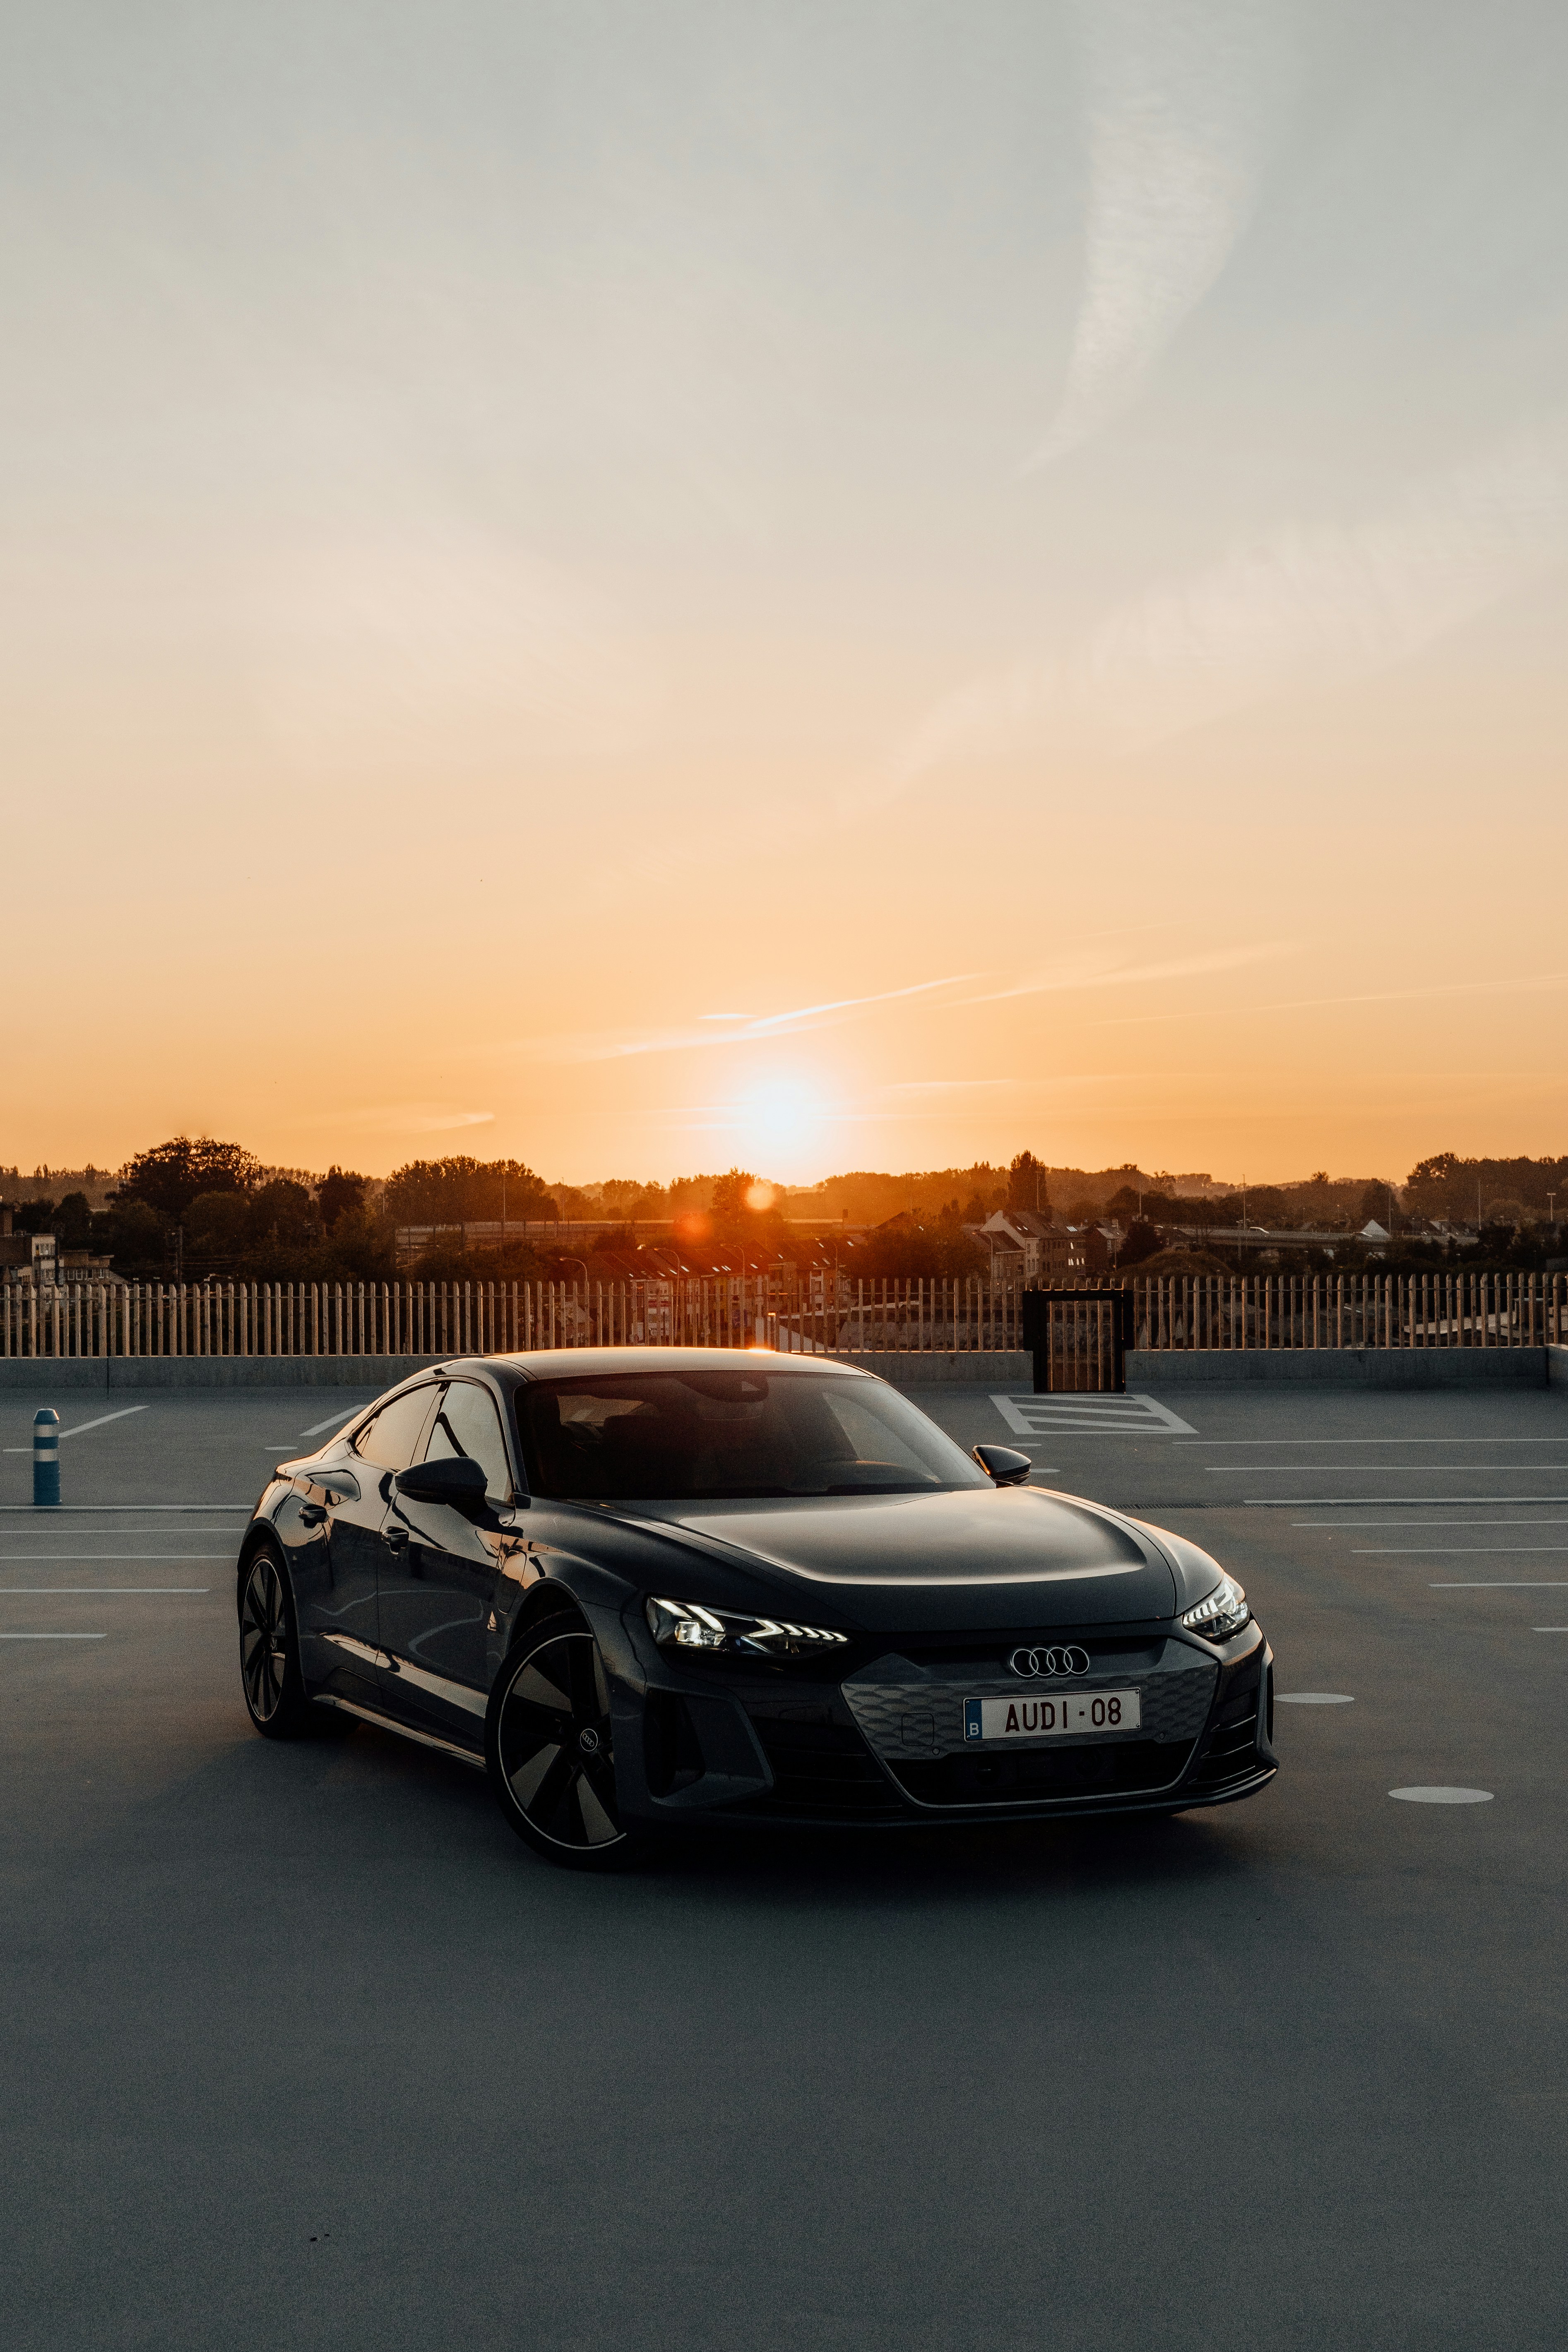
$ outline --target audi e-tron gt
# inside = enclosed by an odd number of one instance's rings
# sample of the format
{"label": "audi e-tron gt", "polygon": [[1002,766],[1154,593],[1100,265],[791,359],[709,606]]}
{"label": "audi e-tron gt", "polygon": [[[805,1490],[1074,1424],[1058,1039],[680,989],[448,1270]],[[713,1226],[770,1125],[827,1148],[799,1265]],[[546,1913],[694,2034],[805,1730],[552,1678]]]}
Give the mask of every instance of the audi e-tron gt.
{"label": "audi e-tron gt", "polygon": [[851,1364],[754,1351],[616,1347],[460,1360],[418,1373],[357,1414],[317,1453],[279,1465],[245,1534],[237,1570],[242,1689],[255,1728],[271,1738],[301,1731],[322,1706],[346,1710],[487,1770],[506,1820],[539,1853],[576,1867],[619,1864],[661,1829],[770,1823],[868,1827],[1189,1810],[1253,1795],[1273,1777],[1271,1654],[1238,1584],[1193,1543],[1091,1502],[1030,1486],[1025,1455],[984,1444],[969,1455],[894,1388]]}

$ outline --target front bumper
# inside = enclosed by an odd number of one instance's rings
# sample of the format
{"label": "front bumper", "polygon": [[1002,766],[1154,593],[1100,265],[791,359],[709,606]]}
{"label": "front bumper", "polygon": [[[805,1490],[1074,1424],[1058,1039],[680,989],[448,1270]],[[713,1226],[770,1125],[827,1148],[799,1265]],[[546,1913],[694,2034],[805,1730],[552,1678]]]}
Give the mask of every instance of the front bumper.
{"label": "front bumper", "polygon": [[1050,1685],[1064,1692],[1134,1685],[1143,1698],[1140,1731],[1088,1739],[963,1744],[962,1698],[1026,1692],[1018,1680],[1000,1681],[1005,1647],[988,1641],[989,1656],[943,1656],[926,1636],[893,1643],[839,1683],[816,1682],[793,1670],[690,1669],[633,1636],[637,1663],[628,1677],[614,1676],[617,1786],[623,1819],[675,1825],[867,1828],[1180,1811],[1235,1801],[1264,1788],[1278,1769],[1272,1745],[1272,1658],[1260,1629],[1252,1622],[1229,1644],[1207,1644],[1166,1625],[1143,1629],[1050,1629],[1052,1643],[1079,1642],[1090,1652],[1091,1673]]}

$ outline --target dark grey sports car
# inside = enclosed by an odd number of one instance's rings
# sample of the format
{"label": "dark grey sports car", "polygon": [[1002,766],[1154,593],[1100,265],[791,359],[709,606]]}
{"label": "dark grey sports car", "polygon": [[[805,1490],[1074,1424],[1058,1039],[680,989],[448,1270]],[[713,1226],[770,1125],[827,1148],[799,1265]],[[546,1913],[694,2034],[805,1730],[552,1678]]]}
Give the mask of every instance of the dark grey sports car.
{"label": "dark grey sports car", "polygon": [[253,1724],[268,1738],[298,1733],[322,1706],[347,1710],[487,1769],[506,1819],[537,1852],[573,1866],[618,1864],[658,1828],[773,1823],[864,1827],[1189,1809],[1250,1796],[1273,1778],[1271,1656],[1239,1586],[1196,1546],[1096,1504],[1028,1486],[1026,1456],[984,1444],[969,1456],[892,1387],[850,1364],[740,1350],[617,1348],[457,1361],[416,1375],[361,1412],[317,1453],[279,1466],[245,1535],[237,1569],[242,1686]]}

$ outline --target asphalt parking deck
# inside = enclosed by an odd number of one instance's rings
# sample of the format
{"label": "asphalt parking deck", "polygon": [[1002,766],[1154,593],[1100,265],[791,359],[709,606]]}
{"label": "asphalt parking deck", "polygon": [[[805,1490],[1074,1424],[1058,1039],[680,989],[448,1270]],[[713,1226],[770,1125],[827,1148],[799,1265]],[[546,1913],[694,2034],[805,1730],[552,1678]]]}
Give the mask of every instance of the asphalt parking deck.
{"label": "asphalt parking deck", "polygon": [[[1562,1392],[1396,1394],[1168,1391],[1150,1402],[918,1393],[955,1436],[1028,1445],[1040,1478],[1176,1527],[1242,1576],[1277,1652],[1281,1778],[1251,1803],[1162,1823],[723,1842],[621,1881],[572,1877],[533,1862],[503,1826],[477,1775],[364,1725],[290,1748],[255,1738],[237,1696],[230,1568],[237,1533],[267,1466],[360,1400],[319,1390],[153,1398],[115,1421],[63,1400],[62,1512],[31,1512],[26,1451],[0,1453],[0,1852],[5,1920],[1,2103],[6,2352],[85,2347],[616,2347],[1228,2352],[1232,2347],[1471,2347],[1559,2342],[1567,2100],[1562,1956],[1568,1832],[1568,1400]],[[0,1399],[3,1444],[26,1449],[37,1396]]]}

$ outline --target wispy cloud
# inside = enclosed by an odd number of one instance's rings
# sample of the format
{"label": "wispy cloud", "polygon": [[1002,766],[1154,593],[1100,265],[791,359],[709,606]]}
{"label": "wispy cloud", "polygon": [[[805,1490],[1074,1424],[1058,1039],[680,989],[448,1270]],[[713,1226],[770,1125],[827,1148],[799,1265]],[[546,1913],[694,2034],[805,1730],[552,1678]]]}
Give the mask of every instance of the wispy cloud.
{"label": "wispy cloud", "polygon": [[1175,980],[1229,971],[1293,952],[1293,942],[1282,940],[1243,944],[1142,963],[1107,963],[1085,959],[1062,964],[961,1001],[966,1006],[1037,994],[1058,993]]}
{"label": "wispy cloud", "polygon": [[[1262,1000],[1238,1008],[1248,1014],[1346,1006],[1394,1003],[1467,996],[1542,992],[1568,986],[1568,971],[1534,975],[1431,984],[1396,990],[1347,993],[1288,1000]],[[1174,1021],[1194,1017],[1194,1008],[1165,1012],[1101,1017],[1092,1025],[1131,1025],[1142,1023]]]}
{"label": "wispy cloud", "polygon": [[435,1103],[418,1102],[408,1104],[363,1108],[359,1109],[320,1114],[314,1122],[374,1133],[405,1134],[449,1132],[495,1122],[494,1111],[464,1109]]}
{"label": "wispy cloud", "polygon": [[552,1061],[587,1062],[731,1046],[786,1036],[834,1024],[877,1006],[965,984],[981,976],[972,972],[945,976],[880,992],[830,1000],[762,1015],[700,1015],[693,1025],[634,1034],[578,1034],[531,1042],[526,1050],[537,1057]]}
{"label": "wispy cloud", "polygon": [[1132,404],[1155,360],[1186,315],[1215,281],[1249,215],[1288,47],[1279,0],[1078,0],[1089,111],[1089,180],[1083,291],[1066,383],[1056,415],[1027,465],[1041,467],[1082,441]]}
{"label": "wispy cloud", "polygon": [[894,756],[892,789],[948,761],[1029,748],[1067,757],[1114,757],[1225,716],[1282,690],[1353,677],[1409,658],[1533,577],[1568,561],[1568,420],[1556,416],[1411,491],[1388,511],[1355,526],[1290,530],[1125,604],[1078,642],[979,677],[941,700]]}

